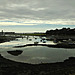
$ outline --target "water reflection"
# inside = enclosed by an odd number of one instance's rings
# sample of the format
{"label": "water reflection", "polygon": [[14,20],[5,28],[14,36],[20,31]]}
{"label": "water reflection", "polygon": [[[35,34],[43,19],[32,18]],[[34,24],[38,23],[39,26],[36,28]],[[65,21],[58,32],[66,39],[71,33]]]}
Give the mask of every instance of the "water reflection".
{"label": "water reflection", "polygon": [[63,61],[64,60],[68,58],[68,57],[75,56],[75,50],[74,49],[70,50],[72,49],[67,50],[69,49],[65,49],[59,48],[61,49],[55,48],[51,48],[39,46],[35,46],[31,47],[28,47],[20,49],[24,52],[18,56],[14,56],[9,54],[10,53],[4,52],[6,51],[1,52],[2,56],[8,59],[20,62],[31,63],[42,63],[40,62],[44,63],[57,62]]}
{"label": "water reflection", "polygon": [[17,40],[9,41],[11,42],[0,43],[0,47],[10,47],[18,45],[22,45],[29,44],[34,44],[34,42],[39,42],[39,44],[44,44],[43,42],[45,42],[45,44],[51,44],[55,44],[51,41],[48,41],[44,39],[43,38],[30,36],[31,37],[25,38],[21,39],[23,38],[17,38]]}
{"label": "water reflection", "polygon": [[[20,62],[31,63],[42,63],[40,62],[44,63],[59,62],[64,60],[68,58],[69,57],[73,57],[71,56],[75,57],[75,50],[74,49],[70,49],[58,48],[51,48],[43,46],[32,46],[17,48],[13,48],[13,46],[23,45],[28,44],[32,44],[36,41],[38,41],[41,45],[43,43],[44,44],[41,40],[40,42],[41,38],[39,37],[30,37],[26,38],[22,38],[24,39],[20,38],[17,40],[13,41],[0,44],[0,54],[4,57],[8,59]],[[15,50],[21,50],[22,52],[19,56],[15,56],[8,53],[7,51],[14,51]],[[46,41],[45,44],[55,44],[51,41]],[[31,39],[33,40],[28,40]],[[35,39],[36,38],[38,39]]]}

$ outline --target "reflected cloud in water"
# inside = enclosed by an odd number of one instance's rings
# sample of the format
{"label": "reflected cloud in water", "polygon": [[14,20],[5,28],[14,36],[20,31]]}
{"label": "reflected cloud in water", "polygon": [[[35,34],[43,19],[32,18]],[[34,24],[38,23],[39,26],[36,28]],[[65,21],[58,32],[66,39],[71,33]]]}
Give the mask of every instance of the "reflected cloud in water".
{"label": "reflected cloud in water", "polygon": [[[16,61],[20,62],[29,63],[34,63],[32,64],[37,63],[42,63],[40,62],[45,63],[59,62],[63,61],[69,57],[75,57],[75,50],[74,49],[70,49],[58,48],[51,48],[44,46],[32,46],[17,48],[13,48],[13,46],[22,45],[29,44],[33,44],[35,40],[36,41],[37,41],[41,44],[43,43],[39,41],[41,40],[40,39],[38,36],[36,40],[35,38],[36,37],[29,37],[29,38],[28,40],[27,38],[22,38],[24,39],[20,38],[19,38],[17,42],[16,40],[14,41],[7,42],[0,44],[0,54],[5,58]],[[15,56],[11,54],[10,54],[6,51],[14,51],[15,50],[20,50],[23,52],[17,56]],[[51,41],[46,41],[45,45],[46,44],[55,44]],[[30,38],[31,40],[32,38],[32,41],[29,41]]]}
{"label": "reflected cloud in water", "polygon": [[5,52],[5,51],[1,53],[2,56],[8,59],[20,62],[29,63],[34,63],[32,64],[37,63],[42,63],[40,62],[45,63],[58,62],[59,62],[63,61],[69,57],[74,56],[75,56],[75,52],[74,49],[70,50],[72,49],[67,50],[69,49],[65,49],[59,48],[61,49],[55,48],[51,48],[39,46],[36,46],[32,47],[31,48],[29,47],[21,49],[23,52],[23,53],[18,56],[14,56]]}

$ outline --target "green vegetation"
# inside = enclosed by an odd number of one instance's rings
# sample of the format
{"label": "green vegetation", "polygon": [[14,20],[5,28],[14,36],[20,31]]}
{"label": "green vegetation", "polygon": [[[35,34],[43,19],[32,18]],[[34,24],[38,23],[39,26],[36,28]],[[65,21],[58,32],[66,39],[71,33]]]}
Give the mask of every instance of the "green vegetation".
{"label": "green vegetation", "polygon": [[17,33],[14,35],[18,35],[29,36],[46,36],[46,33]]}

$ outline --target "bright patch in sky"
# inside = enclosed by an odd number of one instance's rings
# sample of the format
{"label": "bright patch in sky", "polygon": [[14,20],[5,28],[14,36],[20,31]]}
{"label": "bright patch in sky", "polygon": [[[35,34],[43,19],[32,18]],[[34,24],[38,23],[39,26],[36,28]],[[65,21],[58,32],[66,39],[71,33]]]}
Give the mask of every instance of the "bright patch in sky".
{"label": "bright patch in sky", "polygon": [[[15,28],[16,30],[16,25],[17,27],[17,31],[24,31],[26,30],[29,31],[27,30],[36,31],[41,31],[39,30],[43,31],[42,30],[44,31],[50,28],[50,29],[54,27],[55,29],[55,27],[58,28],[64,27],[64,25],[67,27],[74,27],[75,25],[75,0],[0,0],[0,25],[3,29],[7,30],[7,28],[4,26],[14,26],[14,29],[12,28],[11,30],[14,31],[16,31]],[[25,29],[24,28],[26,28],[27,27],[22,28],[24,29],[21,29],[18,27],[19,25],[21,28],[21,24],[22,26],[28,26],[32,28]],[[38,28],[36,30],[35,26],[37,26],[38,24]],[[41,30],[41,26],[42,24],[42,28]],[[0,29],[2,30],[1,27]],[[10,29],[8,30],[9,32]]]}
{"label": "bright patch in sky", "polygon": [[32,25],[45,24],[54,24],[67,25],[75,25],[75,21],[73,20],[67,20],[63,19],[65,20],[58,19],[56,20],[49,20],[51,21],[47,20],[33,20],[21,21],[0,21],[0,25]]}

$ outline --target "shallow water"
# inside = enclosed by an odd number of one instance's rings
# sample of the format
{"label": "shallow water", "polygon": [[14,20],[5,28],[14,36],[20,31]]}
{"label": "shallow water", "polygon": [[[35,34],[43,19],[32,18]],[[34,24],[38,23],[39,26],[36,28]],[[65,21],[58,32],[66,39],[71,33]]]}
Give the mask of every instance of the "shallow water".
{"label": "shallow water", "polygon": [[[31,46],[19,48],[13,48],[13,46],[22,45],[28,44],[32,43],[30,44],[34,43],[34,41],[37,41],[41,43],[43,42],[40,42],[40,38],[38,37],[36,38],[39,38],[35,40],[35,38],[34,37],[30,37],[28,40],[27,38],[21,39],[21,38],[17,40],[13,41],[0,44],[0,54],[4,57],[8,59],[20,62],[30,63],[34,64],[34,63],[38,64],[36,63],[50,63],[54,62],[52,63],[56,62],[60,62],[64,61],[64,60],[69,58],[70,57],[75,57],[75,50],[74,49],[70,49],[58,48],[51,48],[44,46]],[[8,53],[7,51],[12,51],[13,50],[21,50],[24,52],[18,56],[15,56]],[[46,41],[46,44],[53,44],[52,41]],[[32,39],[32,41],[29,41],[29,39]]]}

